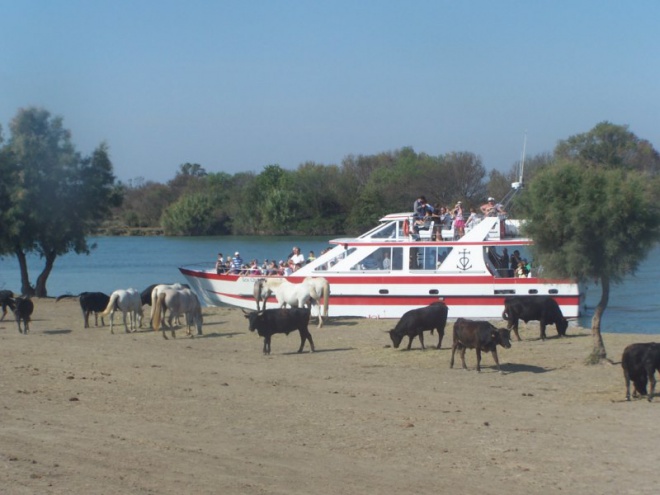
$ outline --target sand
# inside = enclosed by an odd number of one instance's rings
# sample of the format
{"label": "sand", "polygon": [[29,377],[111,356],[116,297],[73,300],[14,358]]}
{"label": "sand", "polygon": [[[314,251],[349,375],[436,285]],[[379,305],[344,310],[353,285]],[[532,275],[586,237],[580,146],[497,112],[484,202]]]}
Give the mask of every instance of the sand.
{"label": "sand", "polygon": [[[417,340],[411,351],[391,349],[386,331],[394,325],[392,320],[338,319],[321,329],[311,328],[318,352],[297,354],[298,334],[274,336],[271,356],[262,355],[262,339],[249,331],[240,309],[205,308],[204,337],[187,338],[182,330],[170,341],[147,329],[127,335],[120,326],[113,336],[107,326],[84,329],[77,300],[37,299],[30,335],[20,335],[9,315],[0,325],[0,492],[6,494],[407,494],[446,493],[527,495],[537,493],[649,494],[658,492],[660,447],[660,399],[624,401],[624,383],[619,363],[622,350],[628,343],[654,340],[652,336],[605,334],[606,351],[616,364],[584,365],[592,343],[588,330],[570,327],[568,338],[557,339],[554,327],[548,328],[550,339],[540,342],[537,321],[521,328],[522,341],[499,351],[504,373],[497,373],[490,355],[484,356],[482,373],[475,372],[475,351],[467,352],[468,371],[449,368],[451,339],[450,324],[441,350],[420,350]],[[427,338],[427,344],[436,344],[435,336]]]}

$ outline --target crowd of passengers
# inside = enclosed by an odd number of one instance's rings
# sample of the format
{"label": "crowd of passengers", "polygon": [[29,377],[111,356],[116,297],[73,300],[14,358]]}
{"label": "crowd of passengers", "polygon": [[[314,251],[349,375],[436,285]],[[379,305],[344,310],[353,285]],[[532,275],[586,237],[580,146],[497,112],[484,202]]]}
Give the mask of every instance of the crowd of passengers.
{"label": "crowd of passengers", "polygon": [[[287,276],[292,274],[304,265],[316,259],[314,251],[310,251],[307,257],[304,256],[298,246],[294,246],[286,261],[284,259],[279,261],[266,259],[261,263],[257,259],[253,259],[250,263],[245,263],[238,251],[234,253],[233,257],[227,255],[226,259],[220,251],[215,266],[217,274],[230,274],[256,276],[273,275]],[[330,248],[325,248],[321,254],[325,254]]]}
{"label": "crowd of passengers", "polygon": [[437,204],[433,206],[428,203],[425,196],[421,195],[415,201],[413,205],[413,234],[418,235],[420,230],[429,229],[433,222],[434,236],[437,239],[441,239],[441,230],[447,231],[453,228],[455,233],[455,238],[460,238],[470,229],[480,222],[483,217],[488,216],[496,216],[505,214],[504,208],[502,204],[496,202],[494,197],[490,197],[480,208],[480,213],[474,208],[469,208],[469,214],[466,214],[461,201],[458,201],[453,208]]}

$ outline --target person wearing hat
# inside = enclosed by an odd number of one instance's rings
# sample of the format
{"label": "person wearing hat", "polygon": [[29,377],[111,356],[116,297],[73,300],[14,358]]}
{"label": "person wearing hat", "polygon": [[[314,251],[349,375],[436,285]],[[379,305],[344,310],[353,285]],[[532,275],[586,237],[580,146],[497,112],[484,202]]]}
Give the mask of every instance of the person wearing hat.
{"label": "person wearing hat", "polygon": [[483,204],[480,208],[484,216],[496,216],[498,212],[498,209],[494,197],[489,197],[487,201],[487,203]]}
{"label": "person wearing hat", "polygon": [[240,274],[242,267],[244,263],[241,257],[239,252],[237,251],[232,259],[231,264],[231,273],[234,274]]}
{"label": "person wearing hat", "polygon": [[453,210],[454,223],[454,227],[459,238],[461,238],[464,234],[465,225],[465,221],[463,209],[461,201],[458,201],[455,206]]}

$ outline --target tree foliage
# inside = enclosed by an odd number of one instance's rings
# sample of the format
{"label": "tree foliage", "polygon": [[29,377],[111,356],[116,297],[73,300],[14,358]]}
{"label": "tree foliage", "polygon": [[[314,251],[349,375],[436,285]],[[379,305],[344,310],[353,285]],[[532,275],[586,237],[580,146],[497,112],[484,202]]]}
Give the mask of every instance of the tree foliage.
{"label": "tree foliage", "polygon": [[540,168],[518,202],[526,219],[525,230],[535,241],[534,250],[535,258],[542,266],[544,276],[573,277],[579,280],[599,280],[603,291],[592,320],[592,333],[594,340],[593,361],[604,359],[606,354],[600,330],[601,319],[609,300],[610,284],[620,282],[624,276],[635,273],[640,263],[660,238],[660,210],[657,203],[658,183],[656,178],[660,160],[640,166],[639,155],[652,156],[645,144],[624,127],[606,123],[598,125],[588,133],[577,135],[559,143],[556,150],[556,164]]}
{"label": "tree foliage", "polygon": [[[64,128],[61,117],[53,117],[46,109],[32,108],[20,109],[10,124],[11,135],[1,154],[3,171],[0,197],[4,196],[7,208],[1,210],[0,253],[15,255],[19,262],[23,293],[43,297],[47,296],[46,283],[56,258],[68,252],[89,253],[90,248],[86,238],[109,214],[111,206],[119,204],[121,197],[114,185],[114,178],[106,144],[100,144],[89,157],[83,157],[74,149],[69,131]],[[36,252],[45,262],[34,289],[30,283],[26,254]]]}

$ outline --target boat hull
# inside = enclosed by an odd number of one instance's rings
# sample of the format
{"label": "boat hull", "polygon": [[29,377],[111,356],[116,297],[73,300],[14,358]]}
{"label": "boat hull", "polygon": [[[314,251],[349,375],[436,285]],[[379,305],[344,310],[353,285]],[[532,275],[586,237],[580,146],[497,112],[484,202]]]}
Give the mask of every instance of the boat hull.
{"label": "boat hull", "polygon": [[[504,298],[515,295],[551,295],[558,303],[566,318],[576,318],[580,315],[581,297],[578,285],[559,281],[555,282],[533,278],[495,278],[491,276],[455,277],[433,274],[424,275],[420,274],[401,276],[345,276],[324,274],[330,284],[329,317],[399,318],[409,310],[422,307],[437,301],[443,301],[449,308],[448,318],[501,319],[504,308]],[[254,283],[261,277],[253,276],[218,274],[213,270],[196,267],[181,267],[180,271],[205,305],[210,306],[228,305],[253,310],[257,308],[253,292]],[[293,283],[303,282],[303,277],[290,276],[286,279]],[[267,302],[267,307],[277,307],[277,300],[272,296]]]}

